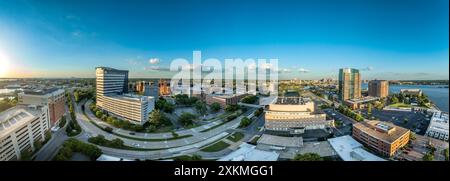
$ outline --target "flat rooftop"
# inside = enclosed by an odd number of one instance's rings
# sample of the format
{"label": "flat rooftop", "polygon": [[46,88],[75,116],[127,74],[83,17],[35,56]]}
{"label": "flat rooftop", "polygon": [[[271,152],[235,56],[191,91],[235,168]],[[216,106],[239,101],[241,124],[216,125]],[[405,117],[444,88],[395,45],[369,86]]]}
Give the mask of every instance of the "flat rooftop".
{"label": "flat rooftop", "polygon": [[53,88],[48,88],[44,89],[26,89],[22,92],[24,92],[24,94],[29,95],[46,95],[52,93],[63,93],[64,91],[63,89]]}
{"label": "flat rooftop", "polygon": [[219,159],[218,161],[277,161],[279,157],[279,154],[275,152],[265,151],[259,150],[255,148],[257,147],[246,143],[242,143],[239,148],[239,149]]}
{"label": "flat rooftop", "polygon": [[208,96],[214,97],[225,98],[231,98],[242,95],[244,94],[209,94]]}
{"label": "flat rooftop", "polygon": [[302,105],[307,103],[311,101],[309,98],[301,97],[278,97],[276,102],[275,103],[275,104],[284,105]]}
{"label": "flat rooftop", "polygon": [[263,134],[256,143],[261,144],[276,146],[279,147],[302,147],[303,145],[303,141],[302,137],[286,137],[273,135]]}
{"label": "flat rooftop", "polygon": [[365,150],[362,144],[358,142],[350,136],[346,135],[344,136],[328,139],[328,141],[340,157],[342,160],[347,161],[386,161],[385,160]]}
{"label": "flat rooftop", "polygon": [[131,94],[122,94],[118,95],[105,95],[105,97],[109,97],[120,100],[136,102],[140,102],[145,101],[145,99],[146,97],[150,97],[152,96],[143,96]]}
{"label": "flat rooftop", "polygon": [[409,132],[409,130],[405,128],[397,126],[393,124],[388,122],[376,121],[364,121],[366,122],[361,122],[353,124],[353,127],[363,131],[364,132],[376,138],[384,141],[390,143],[392,143],[400,137]]}
{"label": "flat rooftop", "polygon": [[3,136],[8,134],[13,130],[18,127],[19,127],[24,124],[28,123],[28,121],[32,120],[41,114],[41,106],[40,106],[19,105],[14,107],[0,113],[0,137],[4,137]]}
{"label": "flat rooftop", "polygon": [[347,102],[352,103],[364,103],[378,100],[380,98],[368,96],[367,97],[363,97],[359,98],[346,100]]}
{"label": "flat rooftop", "polygon": [[440,112],[435,112],[432,117],[430,121],[430,125],[429,125],[428,129],[435,130],[441,132],[449,132],[449,115],[448,113]]}

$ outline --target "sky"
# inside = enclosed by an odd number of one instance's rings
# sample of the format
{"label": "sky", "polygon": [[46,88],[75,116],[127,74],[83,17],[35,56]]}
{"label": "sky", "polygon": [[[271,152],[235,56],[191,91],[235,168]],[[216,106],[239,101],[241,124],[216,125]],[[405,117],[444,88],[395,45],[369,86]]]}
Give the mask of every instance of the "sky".
{"label": "sky", "polygon": [[418,80],[449,79],[449,0],[443,0],[258,0],[160,0],[132,0],[128,1],[114,0],[0,0],[0,70],[7,68],[0,77],[20,78],[25,77],[59,78],[72,77],[94,77],[96,66],[106,66],[130,71],[130,77],[139,78],[170,78],[174,73],[167,70],[172,60],[179,58],[191,60],[193,51],[202,51],[202,59],[215,58],[222,60],[226,58],[252,58],[279,59],[280,79],[308,79],[337,78],[339,68],[348,67],[360,69],[363,79]]}

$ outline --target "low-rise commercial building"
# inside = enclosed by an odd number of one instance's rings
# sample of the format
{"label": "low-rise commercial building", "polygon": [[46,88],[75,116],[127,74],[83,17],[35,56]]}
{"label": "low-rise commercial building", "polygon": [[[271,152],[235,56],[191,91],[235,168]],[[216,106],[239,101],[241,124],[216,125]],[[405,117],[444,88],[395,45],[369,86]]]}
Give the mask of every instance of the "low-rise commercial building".
{"label": "low-rise commercial building", "polygon": [[400,93],[407,95],[418,96],[422,96],[423,93],[421,89],[402,89],[401,88]]}
{"label": "low-rise commercial building", "polygon": [[339,156],[343,161],[385,161],[385,160],[365,150],[362,144],[358,142],[350,136],[346,135],[344,136],[328,139],[328,141]]}
{"label": "low-rise commercial building", "polygon": [[242,143],[239,147],[239,149],[219,159],[218,161],[277,161],[279,157],[279,154],[275,152],[264,151],[257,149],[256,150],[256,146],[245,143]]}
{"label": "low-rise commercial building", "polygon": [[449,115],[450,114],[438,111],[436,113],[435,111],[430,121],[430,123],[426,131],[426,136],[442,140],[448,141],[449,139]]}
{"label": "low-rise commercial building", "polygon": [[292,135],[297,134],[302,134],[306,130],[323,129],[334,126],[334,120],[327,120],[325,113],[315,113],[314,103],[309,99],[301,97],[279,97],[275,103],[270,104],[268,109],[265,114],[265,127],[266,131],[275,133]]}
{"label": "low-rise commercial building", "polygon": [[155,102],[154,97],[142,96],[133,95],[129,94],[125,94],[123,95],[111,95],[103,97],[103,103],[100,108],[107,111],[115,116],[124,120],[130,121],[131,123],[138,124],[142,125],[148,121],[149,112],[153,111]]}
{"label": "low-rise commercial building", "polygon": [[19,160],[21,159],[21,153],[28,151],[35,151],[34,143],[38,141],[45,141],[45,134],[49,129],[49,121],[48,108],[47,106],[27,105],[19,105],[9,109],[1,113],[0,114],[0,161]]}
{"label": "low-rise commercial building", "polygon": [[65,113],[66,109],[65,103],[66,101],[65,92],[63,89],[52,88],[48,89],[40,89],[24,90],[24,92],[18,94],[18,104],[25,104],[40,105],[48,107],[48,113],[50,121],[49,120],[50,127],[56,125],[61,119]]}
{"label": "low-rise commercial building", "polygon": [[353,124],[352,136],[357,140],[371,149],[379,153],[383,156],[390,157],[394,155],[398,150],[408,144],[410,137],[410,130],[395,125],[391,123],[378,121],[367,121]]}
{"label": "low-rise commercial building", "polygon": [[345,105],[349,106],[350,108],[354,110],[359,109],[366,107],[369,103],[379,100],[379,97],[375,97],[367,96],[368,97],[363,97],[355,99],[349,99],[344,101]]}
{"label": "low-rise commercial building", "polygon": [[210,105],[214,103],[219,103],[222,108],[224,108],[228,105],[237,105],[240,100],[246,96],[248,95],[246,94],[239,94],[241,95],[235,94],[209,94],[208,96],[207,94],[205,100],[208,105]]}

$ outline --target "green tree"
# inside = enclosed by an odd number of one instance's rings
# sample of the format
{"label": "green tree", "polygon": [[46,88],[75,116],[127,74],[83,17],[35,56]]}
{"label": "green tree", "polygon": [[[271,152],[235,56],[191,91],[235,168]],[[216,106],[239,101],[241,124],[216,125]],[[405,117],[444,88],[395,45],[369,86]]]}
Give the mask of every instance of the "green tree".
{"label": "green tree", "polygon": [[424,155],[422,159],[424,161],[433,161],[434,159],[434,155],[430,153],[428,153]]}
{"label": "green tree", "polygon": [[246,117],[242,118],[239,126],[241,128],[242,128],[246,127],[251,124],[251,120],[249,118]]}
{"label": "green tree", "polygon": [[394,95],[391,99],[391,102],[394,104],[399,103],[399,99],[395,96]]}
{"label": "green tree", "polygon": [[196,154],[192,155],[191,160],[192,161],[201,161],[202,159],[203,158],[199,155]]}
{"label": "green tree", "polygon": [[109,142],[110,147],[117,148],[124,148],[125,146],[123,140],[122,140],[118,138],[111,140],[110,144]]}
{"label": "green tree", "polygon": [[323,161],[324,159],[319,155],[315,153],[307,153],[303,154],[299,154],[294,157],[294,161]]}
{"label": "green tree", "polygon": [[449,148],[446,148],[444,151],[445,160],[448,161],[449,161]]}
{"label": "green tree", "polygon": [[205,115],[207,111],[207,107],[206,103],[205,103],[202,101],[197,101],[194,106],[197,111],[200,115]]}
{"label": "green tree", "polygon": [[258,97],[254,95],[250,95],[245,97],[240,101],[243,103],[250,104],[254,104],[258,99]]}
{"label": "green tree", "polygon": [[372,105],[373,104],[369,103],[367,109],[367,113],[370,117],[372,114]]}
{"label": "green tree", "polygon": [[228,105],[225,107],[225,111],[228,112],[232,112],[236,111],[240,108],[239,105]]}
{"label": "green tree", "polygon": [[220,104],[216,102],[215,102],[211,104],[210,107],[213,112],[218,112],[221,108]]}
{"label": "green tree", "polygon": [[103,116],[103,112],[101,111],[97,111],[95,114],[97,118],[101,118]]}
{"label": "green tree", "polygon": [[257,118],[258,117],[264,112],[264,109],[262,108],[260,108],[256,110],[254,114]]}
{"label": "green tree", "polygon": [[150,115],[150,121],[149,119],[150,124],[157,126],[159,126],[161,123],[162,115],[159,110],[156,109],[152,111]]}
{"label": "green tree", "polygon": [[191,125],[193,124],[193,120],[197,117],[196,116],[190,113],[186,112],[184,113],[179,117],[179,121],[182,125],[187,126]]}

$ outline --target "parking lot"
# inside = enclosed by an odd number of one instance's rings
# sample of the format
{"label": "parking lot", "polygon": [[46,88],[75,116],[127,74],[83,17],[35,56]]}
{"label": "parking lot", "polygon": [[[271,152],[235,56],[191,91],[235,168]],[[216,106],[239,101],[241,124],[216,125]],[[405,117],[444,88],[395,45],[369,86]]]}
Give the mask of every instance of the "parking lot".
{"label": "parking lot", "polygon": [[[424,113],[418,112],[395,111],[387,110],[382,110],[372,109],[372,116],[381,121],[385,121],[390,122],[398,126],[400,126],[411,130],[416,133],[420,135],[424,135],[429,124],[429,119]],[[367,110],[361,110],[362,115],[367,115]]]}
{"label": "parking lot", "polygon": [[354,121],[350,118],[347,117],[332,109],[324,109],[324,111],[327,115],[330,118],[334,119],[337,126],[336,127],[334,130],[334,134],[336,137],[346,135],[351,135],[352,131],[352,125]]}
{"label": "parking lot", "polygon": [[416,134],[416,139],[412,140],[409,145],[409,147],[407,147],[400,152],[396,157],[396,159],[400,160],[417,161],[422,161],[424,155],[430,152],[430,145],[436,149],[434,156],[434,160],[440,161],[444,161],[445,157],[443,153],[443,150],[449,147],[449,146],[448,142],[443,141],[423,136],[417,135]]}

